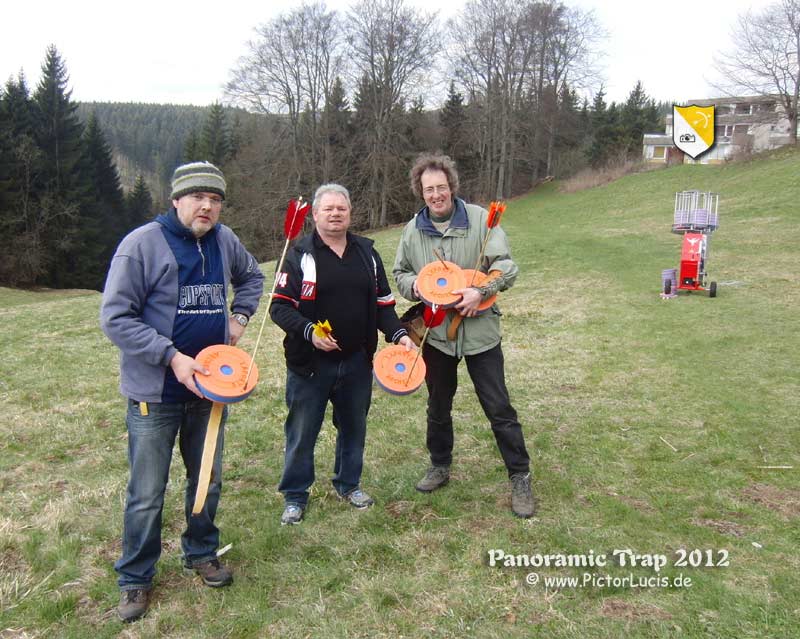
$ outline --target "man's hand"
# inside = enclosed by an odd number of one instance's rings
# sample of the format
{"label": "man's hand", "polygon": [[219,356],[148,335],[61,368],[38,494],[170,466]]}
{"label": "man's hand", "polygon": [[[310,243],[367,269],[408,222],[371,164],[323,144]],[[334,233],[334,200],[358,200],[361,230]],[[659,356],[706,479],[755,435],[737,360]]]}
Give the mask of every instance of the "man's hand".
{"label": "man's hand", "polygon": [[415,278],[415,279],[412,284],[412,290],[414,295],[417,300],[421,299],[419,293],[419,291],[417,285],[418,278]]}
{"label": "man's hand", "polygon": [[238,322],[231,316],[229,319],[229,341],[230,345],[235,346],[244,333],[246,328],[247,327],[243,326]]}
{"label": "man's hand", "polygon": [[477,315],[477,309],[482,300],[482,296],[479,290],[473,287],[469,287],[461,289],[455,290],[452,293],[462,295],[462,300],[455,305],[455,309],[464,317],[473,317]]}
{"label": "man's hand", "polygon": [[407,351],[418,350],[417,346],[415,345],[413,341],[408,335],[403,335],[398,341],[398,345],[404,345]]}
{"label": "man's hand", "polygon": [[170,362],[170,366],[174,373],[177,380],[198,397],[203,398],[202,394],[197,387],[194,381],[193,376],[195,372],[205,375],[209,375],[209,371],[202,366],[194,359],[179,352],[177,352]]}
{"label": "man's hand", "polygon": [[322,338],[318,337],[315,333],[312,332],[312,343],[314,347],[320,350],[328,352],[341,349],[335,339],[332,335]]}

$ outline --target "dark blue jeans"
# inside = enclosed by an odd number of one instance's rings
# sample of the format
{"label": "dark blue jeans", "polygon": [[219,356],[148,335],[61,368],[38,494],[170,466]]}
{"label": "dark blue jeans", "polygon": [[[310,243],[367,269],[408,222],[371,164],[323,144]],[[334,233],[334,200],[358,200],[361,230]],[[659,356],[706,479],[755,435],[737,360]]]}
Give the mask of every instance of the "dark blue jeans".
{"label": "dark blue jeans", "polygon": [[[509,475],[521,472],[528,473],[530,463],[517,413],[511,404],[504,377],[504,359],[500,343],[494,348],[476,355],[465,356],[468,372],[472,381],[479,401],[490,424]],[[433,465],[449,466],[452,462],[454,439],[452,416],[452,405],[457,386],[457,369],[460,359],[446,354],[426,344],[422,353],[426,366],[426,383],[429,395],[427,413],[427,445]]]}
{"label": "dark blue jeans", "polygon": [[203,563],[215,557],[219,542],[219,530],[214,524],[221,488],[221,465],[227,407],[223,412],[207,499],[203,510],[196,517],[191,514],[195,495],[207,425],[212,405],[210,401],[200,399],[178,404],[148,403],[148,415],[141,415],[140,403],[129,400],[126,422],[128,433],[128,452],[130,472],[124,518],[123,553],[115,565],[121,590],[150,587],[161,552],[162,510],[175,438],[179,435],[179,447],[186,470],[185,514],[187,526],[181,538],[184,561],[187,566]]}
{"label": "dark blue jeans", "polygon": [[307,378],[287,369],[286,400],[289,411],[285,425],[286,445],[284,471],[279,487],[287,502],[306,506],[309,495],[308,490],[315,480],[314,461],[314,450],[329,399],[333,407],[333,423],[337,431],[333,485],[339,495],[344,495],[359,486],[362,471],[366,432],[366,421],[371,401],[372,373],[365,353],[360,351],[340,361],[333,361],[319,356],[315,372]]}

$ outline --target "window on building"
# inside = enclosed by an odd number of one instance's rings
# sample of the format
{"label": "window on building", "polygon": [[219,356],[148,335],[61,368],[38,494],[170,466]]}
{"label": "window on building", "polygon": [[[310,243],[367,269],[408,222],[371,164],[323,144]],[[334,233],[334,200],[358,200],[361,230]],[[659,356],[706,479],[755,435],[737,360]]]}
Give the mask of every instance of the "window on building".
{"label": "window on building", "polygon": [[751,113],[751,109],[752,105],[749,103],[741,103],[736,105],[735,110],[735,114],[740,115],[746,115]]}
{"label": "window on building", "polygon": [[734,128],[734,134],[739,135],[743,134],[747,134],[749,131],[749,125],[747,124],[737,124]]}
{"label": "window on building", "polygon": [[653,159],[664,159],[665,157],[666,147],[662,146],[655,146],[653,150]]}

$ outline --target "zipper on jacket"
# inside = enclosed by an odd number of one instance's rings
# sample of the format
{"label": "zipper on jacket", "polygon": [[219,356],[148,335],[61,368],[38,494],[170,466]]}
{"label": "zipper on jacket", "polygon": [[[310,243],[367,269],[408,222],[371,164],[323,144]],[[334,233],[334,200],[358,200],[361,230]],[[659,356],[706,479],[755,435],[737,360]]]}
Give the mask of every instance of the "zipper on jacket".
{"label": "zipper on jacket", "polygon": [[205,258],[200,240],[200,238],[197,238],[196,241],[198,251],[201,257],[202,263],[202,276],[205,277]]}

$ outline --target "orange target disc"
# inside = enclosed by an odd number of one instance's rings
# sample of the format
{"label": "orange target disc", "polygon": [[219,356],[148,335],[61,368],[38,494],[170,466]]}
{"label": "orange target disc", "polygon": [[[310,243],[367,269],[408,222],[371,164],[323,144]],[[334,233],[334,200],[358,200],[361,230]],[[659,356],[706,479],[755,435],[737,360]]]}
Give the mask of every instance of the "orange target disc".
{"label": "orange target disc", "polygon": [[457,265],[451,262],[443,262],[438,260],[428,264],[418,273],[417,286],[421,299],[428,305],[436,305],[443,308],[449,308],[455,306],[461,299],[461,294],[453,294],[452,291],[464,288],[466,284],[462,269]]}
{"label": "orange target disc", "polygon": [[201,393],[208,399],[222,403],[233,403],[241,401],[247,398],[256,386],[258,379],[258,368],[254,363],[248,379],[247,375],[251,360],[250,355],[241,349],[227,345],[212,345],[202,350],[194,359],[209,371],[210,375],[195,374],[194,379]]}
{"label": "orange target disc", "polygon": [[[473,269],[462,269],[465,276],[466,286],[468,286],[482,287],[489,278],[487,275],[480,271],[476,271]],[[497,301],[497,294],[495,294],[480,303],[477,310],[479,313],[484,312],[490,308]]]}
{"label": "orange target disc", "polygon": [[409,351],[402,345],[392,345],[381,350],[374,356],[373,369],[375,380],[382,389],[394,395],[406,395],[414,392],[420,387],[425,378],[426,368],[424,361],[421,355],[417,358],[418,352],[413,350]]}

